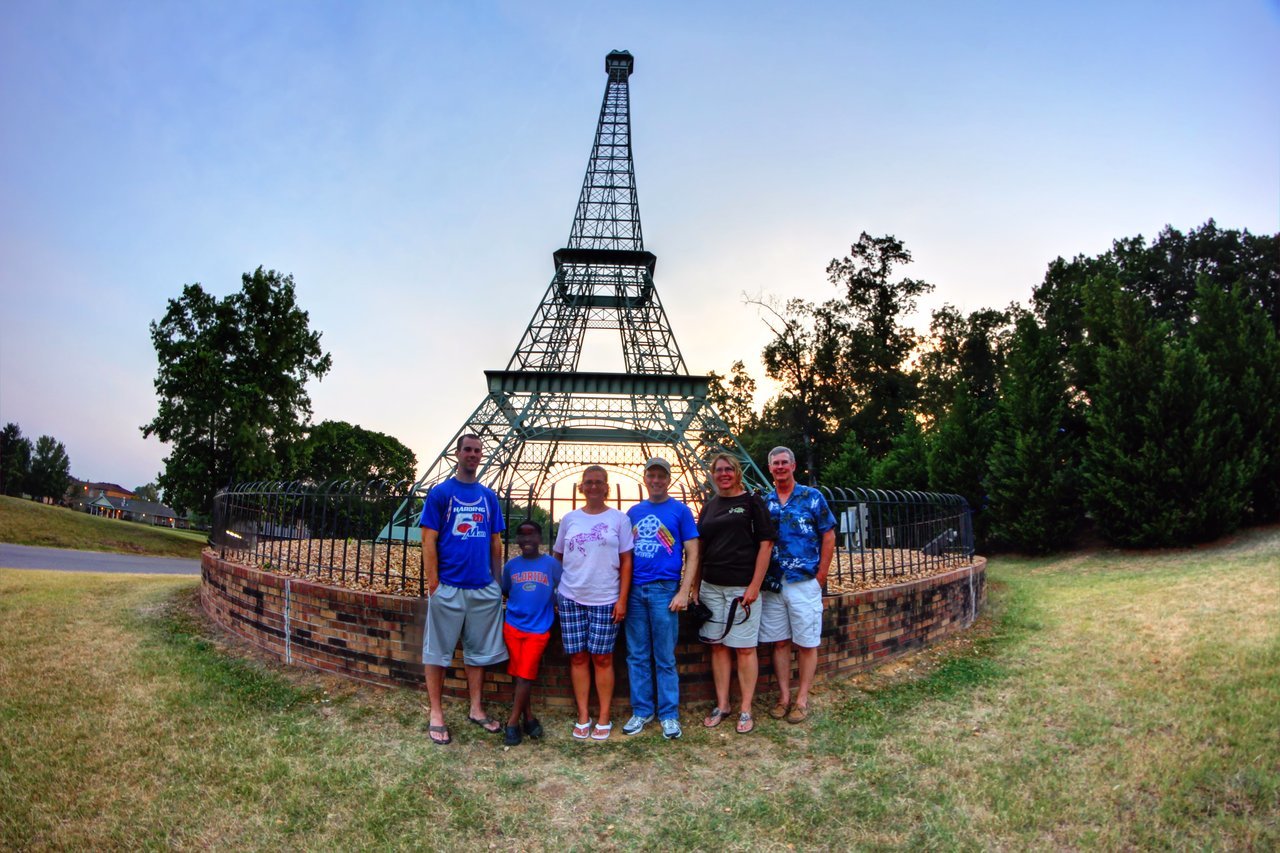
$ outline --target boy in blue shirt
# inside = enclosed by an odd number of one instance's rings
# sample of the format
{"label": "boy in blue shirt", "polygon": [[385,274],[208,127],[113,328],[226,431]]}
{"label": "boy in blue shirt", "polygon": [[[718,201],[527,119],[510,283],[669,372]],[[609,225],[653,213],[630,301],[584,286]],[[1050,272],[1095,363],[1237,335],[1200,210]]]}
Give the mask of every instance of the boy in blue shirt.
{"label": "boy in blue shirt", "polygon": [[515,678],[514,699],[510,716],[505,728],[504,744],[512,746],[522,743],[522,732],[535,739],[542,736],[543,728],[531,711],[531,695],[541,658],[548,642],[554,617],[555,591],[561,577],[561,565],[554,557],[540,553],[542,530],[538,523],[528,519],[518,524],[516,540],[522,554],[508,561],[502,570],[501,590],[508,597],[503,634],[509,653],[508,673]]}

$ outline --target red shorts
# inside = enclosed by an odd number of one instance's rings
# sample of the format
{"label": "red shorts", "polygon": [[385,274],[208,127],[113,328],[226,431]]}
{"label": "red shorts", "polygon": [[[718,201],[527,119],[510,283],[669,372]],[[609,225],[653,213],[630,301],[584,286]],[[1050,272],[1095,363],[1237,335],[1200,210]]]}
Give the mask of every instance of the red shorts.
{"label": "red shorts", "polygon": [[504,622],[503,629],[503,636],[509,652],[508,673],[513,676],[526,679],[531,681],[536,680],[539,664],[550,637],[550,632],[538,633],[525,632]]}

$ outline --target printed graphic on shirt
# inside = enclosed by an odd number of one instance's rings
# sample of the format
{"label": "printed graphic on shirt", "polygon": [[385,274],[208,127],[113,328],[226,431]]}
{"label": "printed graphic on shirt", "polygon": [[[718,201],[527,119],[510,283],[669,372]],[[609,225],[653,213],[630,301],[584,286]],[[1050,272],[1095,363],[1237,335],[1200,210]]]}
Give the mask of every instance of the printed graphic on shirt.
{"label": "printed graphic on shirt", "polygon": [[604,541],[609,528],[607,523],[599,523],[594,525],[589,532],[575,535],[569,538],[566,543],[566,553],[577,551],[585,555],[589,544]]}
{"label": "printed graphic on shirt", "polygon": [[660,549],[669,555],[673,553],[675,541],[675,537],[656,515],[651,514],[646,516],[634,525],[633,529],[635,537],[634,553],[637,558],[650,558],[658,554]]}
{"label": "printed graphic on shirt", "polygon": [[513,585],[519,584],[523,590],[531,592],[535,590],[538,585],[551,586],[551,580],[545,572],[541,571],[517,571],[511,573],[511,581]]}
{"label": "printed graphic on shirt", "polygon": [[463,502],[455,497],[451,501],[449,509],[452,519],[450,527],[453,536],[464,538],[482,538],[487,536],[486,509],[483,497],[471,503]]}

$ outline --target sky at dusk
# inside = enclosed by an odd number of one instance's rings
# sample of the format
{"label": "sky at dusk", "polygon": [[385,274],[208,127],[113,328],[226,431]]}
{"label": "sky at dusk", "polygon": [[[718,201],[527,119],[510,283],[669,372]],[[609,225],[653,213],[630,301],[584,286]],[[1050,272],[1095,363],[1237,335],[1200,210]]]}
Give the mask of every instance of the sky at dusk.
{"label": "sky at dusk", "polygon": [[[74,476],[135,487],[156,477],[168,448],[138,430],[155,415],[155,357],[147,327],[188,282],[223,297],[258,265],[294,275],[298,300],[333,357],[333,371],[310,388],[315,420],[343,420],[396,436],[415,451],[424,470],[485,394],[484,369],[504,368],[553,272],[551,253],[566,243],[606,83],[604,56],[612,49],[631,50],[633,145],[646,247],[658,255],[656,282],[691,373],[724,372],[739,358],[760,378],[759,353],[769,333],[743,294],[822,299],[836,295],[823,270],[864,232],[901,238],[916,261],[902,272],[937,285],[921,306],[919,328],[943,302],[967,311],[1026,301],[1054,257],[1105,252],[1113,239],[1205,223],[1269,234],[1280,230],[1280,8],[1277,0],[1201,2],[675,2],[77,2],[9,0],[0,19],[0,420],[65,442]],[[591,340],[584,369],[620,370],[617,340]]]}

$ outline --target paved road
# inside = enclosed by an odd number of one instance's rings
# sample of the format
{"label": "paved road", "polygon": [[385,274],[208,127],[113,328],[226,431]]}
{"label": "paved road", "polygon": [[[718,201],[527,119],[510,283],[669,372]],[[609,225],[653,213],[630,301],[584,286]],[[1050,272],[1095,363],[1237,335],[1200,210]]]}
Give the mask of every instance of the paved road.
{"label": "paved road", "polygon": [[200,560],[196,559],[157,557],[17,545],[0,543],[0,568],[37,569],[72,571],[160,574],[185,574],[198,575],[200,571]]}

